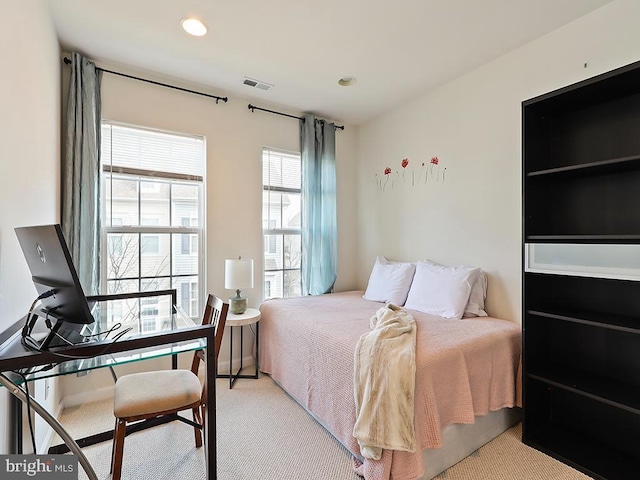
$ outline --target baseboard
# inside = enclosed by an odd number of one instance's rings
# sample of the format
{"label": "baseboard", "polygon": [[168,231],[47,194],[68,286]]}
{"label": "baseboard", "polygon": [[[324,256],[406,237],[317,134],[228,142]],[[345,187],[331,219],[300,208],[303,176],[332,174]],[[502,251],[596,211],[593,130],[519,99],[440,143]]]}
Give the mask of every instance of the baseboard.
{"label": "baseboard", "polygon": [[[218,365],[218,374],[229,374],[230,366],[230,361],[222,361],[221,362],[219,358]],[[242,362],[243,369],[250,367],[255,369],[255,363],[254,359],[252,355],[243,357]],[[234,369],[236,369],[240,367],[239,359],[235,359],[233,363]],[[235,370],[233,373],[236,374]]]}
{"label": "baseboard", "polygon": [[[47,454],[49,448],[51,447],[53,439],[56,433],[52,427],[48,425],[47,428],[47,433],[42,443],[37,446],[38,450],[37,454]],[[53,414],[54,418],[59,419],[61,415],[64,408],[61,402],[57,406]]]}

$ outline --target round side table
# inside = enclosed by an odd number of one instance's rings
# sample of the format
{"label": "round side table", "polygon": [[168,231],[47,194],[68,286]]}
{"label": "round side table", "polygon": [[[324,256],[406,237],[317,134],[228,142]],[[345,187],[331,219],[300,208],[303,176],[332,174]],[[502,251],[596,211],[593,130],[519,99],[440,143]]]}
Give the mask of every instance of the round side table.
{"label": "round side table", "polygon": [[[229,326],[230,342],[229,365],[229,374],[216,374],[216,378],[229,378],[229,389],[233,388],[235,381],[240,378],[246,378],[257,379],[259,374],[258,366],[259,350],[259,322],[261,313],[258,309],[252,308],[247,308],[244,313],[238,314],[228,313],[225,326]],[[255,375],[240,374],[243,368],[243,327],[248,325],[256,324],[255,335],[256,347],[255,370]],[[240,367],[234,375],[233,370],[232,362],[233,356],[233,332],[236,327],[240,327]]]}

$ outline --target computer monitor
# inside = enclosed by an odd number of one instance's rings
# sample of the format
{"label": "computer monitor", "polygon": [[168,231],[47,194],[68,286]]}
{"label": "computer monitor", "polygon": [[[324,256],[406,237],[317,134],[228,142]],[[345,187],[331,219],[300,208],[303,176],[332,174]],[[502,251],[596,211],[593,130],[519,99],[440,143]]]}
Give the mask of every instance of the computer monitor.
{"label": "computer monitor", "polygon": [[[29,347],[44,350],[54,346],[74,344],[81,342],[84,338],[81,334],[83,327],[94,322],[88,302],[78,278],[71,256],[59,224],[20,227],[14,228],[32,276],[32,279],[38,293],[39,307],[30,312],[23,330],[23,342]],[[44,320],[45,328],[35,326],[39,317]]]}

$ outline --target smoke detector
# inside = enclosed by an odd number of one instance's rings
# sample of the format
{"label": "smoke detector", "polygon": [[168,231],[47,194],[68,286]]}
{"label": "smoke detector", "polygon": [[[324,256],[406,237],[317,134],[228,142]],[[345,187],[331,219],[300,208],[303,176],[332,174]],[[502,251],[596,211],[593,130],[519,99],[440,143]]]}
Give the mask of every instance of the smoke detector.
{"label": "smoke detector", "polygon": [[274,86],[274,85],[254,79],[248,78],[250,77],[245,77],[243,83],[243,84],[253,88],[257,88],[262,90],[267,91],[272,87]]}

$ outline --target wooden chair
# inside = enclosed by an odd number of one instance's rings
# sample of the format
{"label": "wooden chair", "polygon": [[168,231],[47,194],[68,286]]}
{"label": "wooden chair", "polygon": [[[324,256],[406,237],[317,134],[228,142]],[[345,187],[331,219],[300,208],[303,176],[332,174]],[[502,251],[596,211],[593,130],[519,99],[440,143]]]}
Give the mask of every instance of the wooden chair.
{"label": "wooden chair", "polygon": [[[201,448],[203,423],[206,413],[206,392],[198,377],[199,362],[204,359],[204,353],[198,350],[194,355],[190,370],[163,370],[126,375],[118,379],[115,386],[114,403],[114,415],[116,419],[113,442],[111,468],[113,480],[119,480],[121,475],[124,441],[127,431],[127,424],[131,422],[139,423],[153,421],[161,417],[169,416],[173,419],[184,421],[194,427],[196,448]],[[215,328],[215,345],[216,363],[222,340],[229,305],[214,295],[209,295],[202,319],[202,325],[213,324]],[[186,410],[192,410],[193,422],[176,414]],[[208,381],[214,381],[215,365],[208,368],[209,376]]]}

